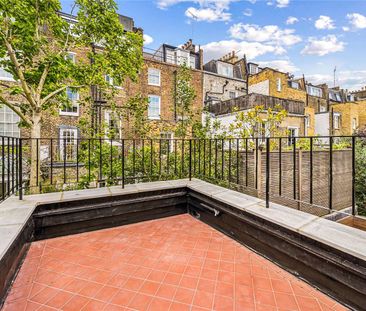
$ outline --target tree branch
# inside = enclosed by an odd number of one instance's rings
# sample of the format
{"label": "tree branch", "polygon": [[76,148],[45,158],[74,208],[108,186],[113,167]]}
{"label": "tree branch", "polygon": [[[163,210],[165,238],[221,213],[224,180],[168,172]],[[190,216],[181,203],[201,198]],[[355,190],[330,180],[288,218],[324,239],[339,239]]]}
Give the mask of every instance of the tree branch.
{"label": "tree branch", "polygon": [[36,102],[35,102],[28,85],[26,81],[20,65],[18,59],[16,58],[15,51],[14,51],[12,46],[5,36],[4,40],[9,56],[15,67],[16,72],[19,78],[26,97],[29,103],[33,109],[37,109],[38,108]]}
{"label": "tree branch", "polygon": [[8,107],[18,115],[27,125],[31,126],[32,123],[31,120],[29,120],[27,116],[22,113],[18,107],[8,101],[3,97],[0,94],[0,102],[7,106]]}
{"label": "tree branch", "polygon": [[53,92],[50,93],[41,100],[41,107],[44,104],[53,97],[57,95],[63,91],[70,87],[71,88],[81,88],[85,86],[86,85],[81,85],[77,86],[64,86],[58,89]]}
{"label": "tree branch", "polygon": [[45,81],[47,77],[49,70],[51,64],[49,63],[48,62],[44,69],[41,76],[36,92],[37,100],[39,102],[41,98],[41,95]]}

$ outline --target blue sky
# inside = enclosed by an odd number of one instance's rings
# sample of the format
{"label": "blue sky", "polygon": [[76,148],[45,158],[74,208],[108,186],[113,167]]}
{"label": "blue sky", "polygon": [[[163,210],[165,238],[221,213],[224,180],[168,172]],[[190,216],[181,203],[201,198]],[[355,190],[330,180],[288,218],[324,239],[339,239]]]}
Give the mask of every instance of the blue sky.
{"label": "blue sky", "polygon": [[[250,61],[258,62],[261,66],[270,66],[300,76],[305,75],[306,79],[315,83],[327,82],[333,85],[333,71],[336,66],[336,82],[344,88],[357,89],[366,85],[366,0],[208,0],[117,0],[119,13],[133,17],[137,26],[143,28],[147,40],[145,46],[154,50],[164,43],[180,45],[190,38],[204,49],[205,61],[218,57],[235,49],[241,57],[245,53]],[[64,11],[69,11],[73,0],[62,0]]]}

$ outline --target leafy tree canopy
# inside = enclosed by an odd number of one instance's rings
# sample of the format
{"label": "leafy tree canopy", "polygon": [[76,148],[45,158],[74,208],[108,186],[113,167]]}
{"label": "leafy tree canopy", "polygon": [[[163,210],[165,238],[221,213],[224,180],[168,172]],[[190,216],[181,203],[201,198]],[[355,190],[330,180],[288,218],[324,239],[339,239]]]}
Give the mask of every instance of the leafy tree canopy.
{"label": "leafy tree canopy", "polygon": [[[0,102],[8,106],[17,113],[25,124],[31,127],[37,121],[33,116],[53,107],[58,107],[60,102],[67,102],[65,88],[88,90],[89,85],[98,85],[104,88],[112,88],[110,84],[105,81],[105,75],[110,75],[115,85],[121,85],[126,78],[137,79],[138,72],[142,64],[142,34],[133,32],[126,32],[119,20],[115,0],[100,0],[96,1],[82,0],[75,0],[73,10],[76,14],[76,20],[66,20],[60,16],[61,5],[59,0],[0,0],[0,65],[7,71],[12,74],[17,83],[1,85]],[[68,52],[84,50],[85,57],[78,59],[75,63],[68,57]],[[15,95],[23,100],[9,100],[9,96],[4,95]]]}

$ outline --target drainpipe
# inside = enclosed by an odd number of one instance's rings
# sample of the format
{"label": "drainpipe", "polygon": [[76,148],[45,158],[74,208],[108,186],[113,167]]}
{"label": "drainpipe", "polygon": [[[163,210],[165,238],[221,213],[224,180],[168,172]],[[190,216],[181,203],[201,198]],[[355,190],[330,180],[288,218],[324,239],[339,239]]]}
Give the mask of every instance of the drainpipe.
{"label": "drainpipe", "polygon": [[176,69],[173,73],[174,77],[174,120],[176,123],[177,119],[177,106],[176,99],[177,77],[177,71]]}

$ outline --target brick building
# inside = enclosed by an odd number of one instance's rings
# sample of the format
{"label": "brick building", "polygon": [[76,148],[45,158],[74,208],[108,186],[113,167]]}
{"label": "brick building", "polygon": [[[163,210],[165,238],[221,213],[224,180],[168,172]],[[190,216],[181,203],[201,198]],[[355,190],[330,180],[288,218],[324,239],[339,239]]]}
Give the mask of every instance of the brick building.
{"label": "brick building", "polygon": [[[79,125],[82,118],[91,123],[93,128],[98,129],[104,128],[107,137],[108,132],[113,130],[115,139],[124,138],[129,131],[127,122],[118,114],[128,99],[138,94],[148,98],[149,106],[146,115],[147,122],[152,122],[158,130],[164,131],[168,129],[170,133],[164,133],[165,137],[171,134],[178,117],[175,112],[174,91],[177,69],[184,63],[191,67],[192,82],[197,95],[192,108],[198,116],[203,105],[202,92],[202,50],[197,49],[191,40],[181,47],[175,47],[164,43],[155,53],[143,52],[143,67],[140,72],[138,82],[126,81],[124,85],[114,85],[113,80],[110,76],[105,75],[106,82],[114,87],[113,105],[115,109],[112,109],[106,95],[101,92],[96,85],[89,90],[78,92],[66,88],[66,94],[72,105],[62,106],[49,112],[42,120],[42,137],[59,139],[59,149],[63,149],[62,145],[65,139],[68,144],[76,144],[75,138],[90,137],[90,133],[82,132]],[[0,109],[0,135],[6,135],[14,137],[29,137],[28,130],[18,128],[19,118],[10,108],[3,106]],[[74,62],[80,62],[86,59],[87,48],[79,48],[68,53],[67,57]],[[143,31],[135,27],[133,19],[125,16],[120,16],[119,18],[126,31]],[[10,83],[16,83],[11,75],[0,68],[0,80]],[[68,23],[77,23],[75,17],[69,14],[59,13]],[[92,96],[92,105],[82,105],[80,99],[87,97]]]}
{"label": "brick building", "polygon": [[275,98],[280,99],[279,103],[282,104],[283,100],[293,101],[302,107],[301,112],[298,109],[296,113],[288,110],[288,116],[283,122],[282,127],[287,129],[289,135],[294,136],[313,135],[313,128],[314,120],[312,119],[314,116],[314,109],[311,107],[306,105],[307,94],[304,79],[294,79],[289,73],[285,73],[271,68],[260,68],[257,64],[249,63],[248,65],[249,71],[248,88],[249,94],[259,94]]}
{"label": "brick building", "polygon": [[227,100],[242,96],[247,94],[247,64],[245,56],[240,59],[234,51],[216,60],[212,60],[203,66],[203,93],[205,105],[213,104],[213,103]]}

